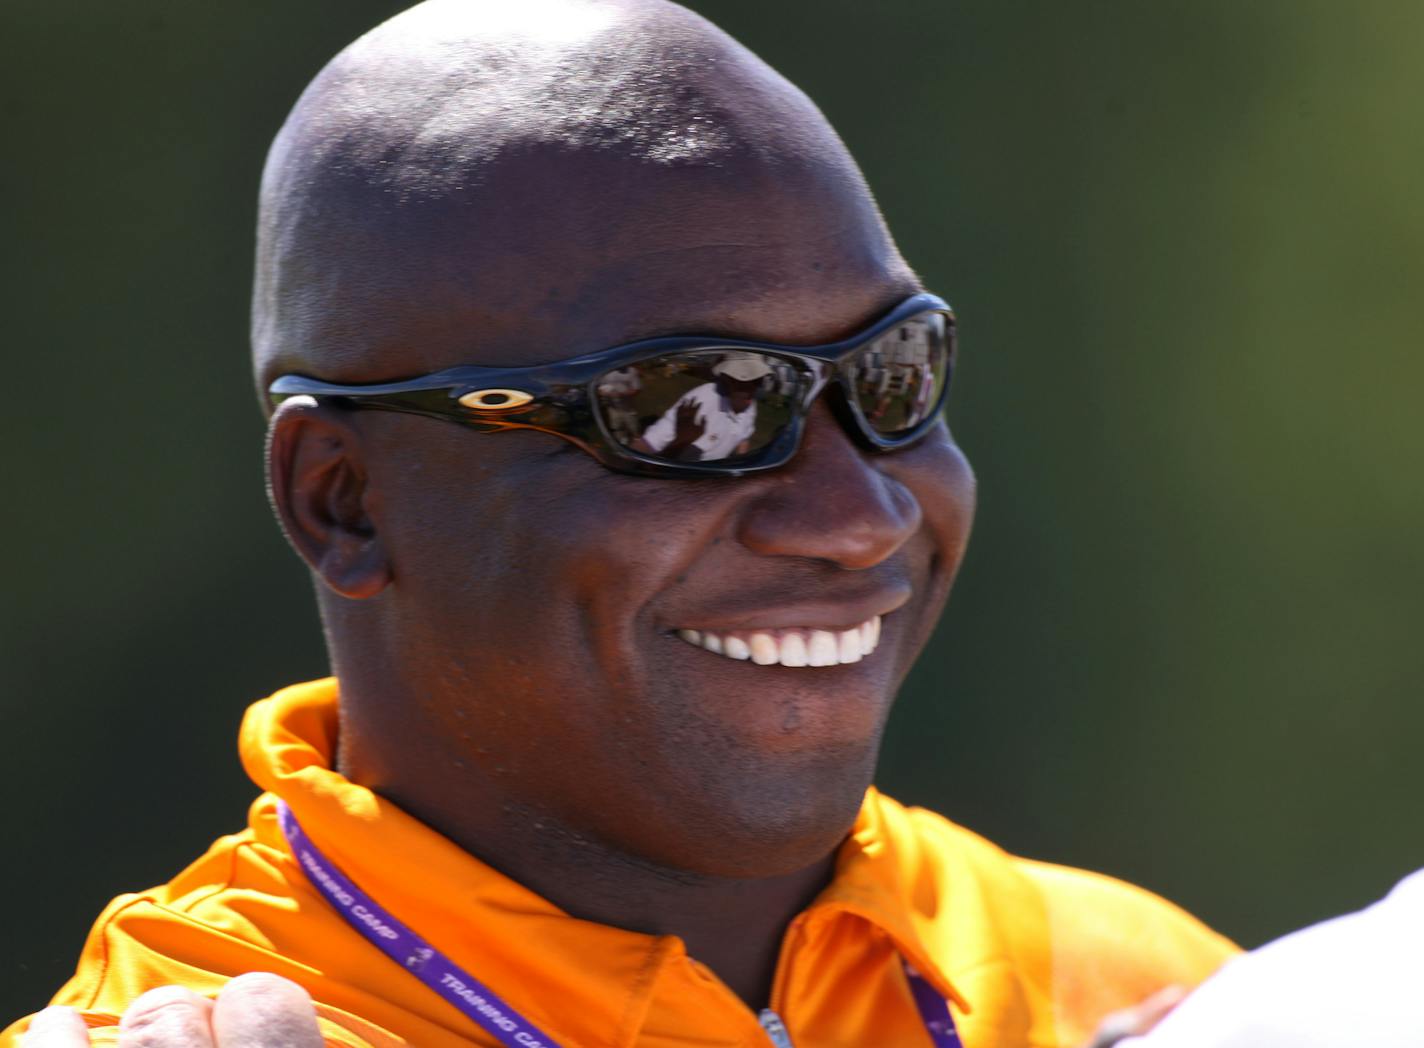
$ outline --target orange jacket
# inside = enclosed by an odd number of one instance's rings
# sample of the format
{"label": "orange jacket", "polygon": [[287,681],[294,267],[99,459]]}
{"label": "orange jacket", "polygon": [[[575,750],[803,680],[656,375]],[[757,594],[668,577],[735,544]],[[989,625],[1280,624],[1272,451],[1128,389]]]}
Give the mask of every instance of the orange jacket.
{"label": "orange jacket", "polygon": [[[567,1048],[767,1046],[755,1014],[672,936],[651,936],[576,920],[331,768],[337,724],[335,682],[328,680],[289,687],[249,709],[239,744],[245,767],[266,792],[253,803],[248,830],[216,841],[207,854],[164,886],[114,899],[89,934],[76,973],[53,1000],[83,1010],[96,1044],[111,1045],[124,1007],[146,989],[175,982],[212,996],[234,974],[272,971],[304,985],[316,1001],[327,1044],[348,1048],[494,1046],[496,1041],[364,939],[313,889],[291,856],[274,814],[277,797],[284,798],[319,849],[373,898]],[[928,1046],[903,970],[902,957],[949,999],[966,1048],[1074,1047],[1087,1038],[1106,1012],[1136,1002],[1170,982],[1194,985],[1236,952],[1232,945],[1171,904],[1143,890],[1103,876],[1012,857],[975,835],[925,810],[907,809],[872,789],[840,854],[832,884],[787,930],[771,999],[798,1048]],[[0,1033],[0,1048],[15,1048],[25,1020]]]}

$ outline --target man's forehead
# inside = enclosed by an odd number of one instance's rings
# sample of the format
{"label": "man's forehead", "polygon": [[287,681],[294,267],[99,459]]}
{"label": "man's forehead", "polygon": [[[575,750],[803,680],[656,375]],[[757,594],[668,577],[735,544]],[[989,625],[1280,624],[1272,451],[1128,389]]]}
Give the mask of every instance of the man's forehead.
{"label": "man's forehead", "polygon": [[328,262],[344,287],[361,289],[342,309],[310,309],[308,337],[314,345],[345,341],[351,352],[368,345],[387,374],[433,370],[459,363],[522,364],[559,359],[637,338],[676,333],[710,333],[788,342],[821,342],[846,333],[911,289],[911,280],[871,214],[824,198],[819,206],[785,193],[736,192],[729,199],[703,187],[686,194],[653,178],[640,194],[635,179],[625,179],[629,194],[582,180],[563,196],[493,209],[488,216],[466,210],[429,223],[406,222],[384,231],[374,249]]}
{"label": "man's forehead", "polygon": [[[716,76],[684,60],[686,82],[631,85],[623,57],[602,70],[584,54],[570,66],[576,84],[522,86],[557,115],[494,114],[477,90],[423,91],[383,60],[372,75],[406,84],[401,120],[352,110],[351,97],[370,98],[372,84],[348,84],[365,66],[337,77],[336,101],[305,98],[274,150],[266,178],[253,339],[260,371],[303,370],[346,381],[374,380],[468,363],[523,364],[559,359],[643,336],[696,331],[804,343],[837,338],[915,287],[851,159],[813,105],[754,58],[719,36],[702,51],[725,60]],[[472,42],[456,64],[492,60]],[[627,113],[631,93],[661,114]],[[652,33],[646,48],[659,53],[659,34]],[[665,47],[689,49],[674,33]]]}

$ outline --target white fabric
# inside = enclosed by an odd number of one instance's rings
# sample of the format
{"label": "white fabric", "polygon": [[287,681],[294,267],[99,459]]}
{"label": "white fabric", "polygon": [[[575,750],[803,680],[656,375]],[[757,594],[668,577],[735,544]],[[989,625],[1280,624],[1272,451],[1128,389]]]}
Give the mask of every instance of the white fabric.
{"label": "white fabric", "polygon": [[751,437],[756,426],[757,408],[755,401],[740,413],[732,411],[727,402],[718,392],[715,383],[706,383],[694,388],[684,395],[642,434],[642,438],[654,452],[660,452],[675,437],[677,410],[685,404],[692,403],[698,405],[696,414],[705,424],[704,433],[692,444],[701,452],[700,461],[714,461],[731,457],[741,443]]}
{"label": "white fabric", "polygon": [[1418,997],[1424,992],[1424,873],[1422,869],[1401,882],[1385,899],[1363,910],[1297,931],[1233,961],[1197,989],[1149,1035],[1118,1042],[1121,1048],[1424,1048],[1424,1010]]}
{"label": "white fabric", "polygon": [[744,353],[728,353],[712,370],[713,375],[726,375],[733,379],[746,382],[758,380],[771,373],[771,369],[762,356]]}

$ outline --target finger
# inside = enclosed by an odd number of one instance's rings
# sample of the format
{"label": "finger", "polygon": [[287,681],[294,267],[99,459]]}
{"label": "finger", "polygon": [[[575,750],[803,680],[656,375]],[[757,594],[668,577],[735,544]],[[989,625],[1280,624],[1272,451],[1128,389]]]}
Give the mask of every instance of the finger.
{"label": "finger", "polygon": [[1104,1020],[1087,1048],[1109,1048],[1125,1038],[1149,1033],[1161,1020],[1187,996],[1188,990],[1182,986],[1172,985],[1164,988],[1133,1007],[1111,1014]]}
{"label": "finger", "polygon": [[74,1009],[61,1006],[51,1006],[36,1014],[31,1020],[29,1028],[19,1048],[89,1048],[90,1042],[86,1023]]}
{"label": "finger", "polygon": [[1138,1020],[1138,1028],[1132,1031],[1135,1034],[1144,1034],[1149,1032],[1188,996],[1189,990],[1185,987],[1178,985],[1168,985],[1137,1006]]}
{"label": "finger", "polygon": [[185,987],[165,986],[146,992],[129,1005],[121,1018],[118,1048],[213,1048],[210,1021],[212,1002]]}
{"label": "finger", "polygon": [[219,994],[214,1008],[213,1025],[218,1048],[322,1048],[324,1042],[317,1023],[314,1005],[307,991],[293,982],[270,973],[250,973],[232,979]]}

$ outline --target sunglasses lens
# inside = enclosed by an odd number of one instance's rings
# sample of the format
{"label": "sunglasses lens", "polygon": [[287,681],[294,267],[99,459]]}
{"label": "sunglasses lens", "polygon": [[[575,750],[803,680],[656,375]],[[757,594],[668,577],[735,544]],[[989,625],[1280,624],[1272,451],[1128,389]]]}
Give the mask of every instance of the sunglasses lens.
{"label": "sunglasses lens", "polygon": [[928,313],[890,330],[855,354],[845,366],[848,383],[868,424],[882,436],[891,438],[912,432],[938,409],[949,382],[952,364],[952,325],[943,313]]}
{"label": "sunglasses lens", "polygon": [[713,463],[733,464],[756,457],[788,433],[809,380],[805,372],[796,365],[775,356],[741,350],[711,349],[678,352],[650,359],[602,375],[594,385],[601,417],[610,435],[623,446],[650,458],[678,464]]}

